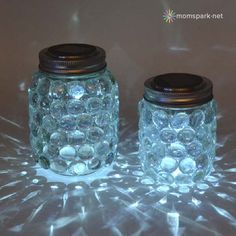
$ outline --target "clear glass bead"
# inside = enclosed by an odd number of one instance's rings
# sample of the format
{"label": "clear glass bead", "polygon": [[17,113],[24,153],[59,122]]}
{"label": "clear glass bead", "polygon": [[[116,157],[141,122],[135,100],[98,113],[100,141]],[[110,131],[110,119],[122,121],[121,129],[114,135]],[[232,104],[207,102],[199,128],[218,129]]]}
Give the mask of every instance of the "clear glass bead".
{"label": "clear glass bead", "polygon": [[94,155],[94,149],[91,145],[87,144],[80,146],[79,150],[78,151],[78,155],[80,159],[85,160],[91,159]]}
{"label": "clear glass bead", "polygon": [[66,92],[66,87],[65,83],[64,83],[61,81],[56,81],[52,80],[49,92],[49,96],[54,99],[61,99],[66,95],[67,91]]}
{"label": "clear glass bead", "polygon": [[104,132],[101,128],[97,127],[92,127],[89,131],[88,129],[87,136],[88,140],[94,143],[96,143],[102,140],[103,138]]}
{"label": "clear glass bead", "polygon": [[87,81],[86,82],[86,92],[90,95],[99,95],[101,92],[101,83],[100,85],[99,81],[96,80],[96,81],[92,79],[91,79]]}
{"label": "clear glass bead", "polygon": [[103,141],[96,144],[96,154],[101,157],[104,156],[106,156],[110,151],[110,145],[107,141]]}
{"label": "clear glass bead", "polygon": [[76,162],[72,162],[69,167],[68,172],[72,175],[82,175],[86,174],[88,170],[87,171],[86,164],[84,162],[80,161],[74,161]]}
{"label": "clear glass bead", "polygon": [[75,115],[83,113],[85,111],[85,107],[83,101],[82,101],[75,99],[71,99],[73,100],[69,100],[67,103],[67,110],[68,114],[72,114]]}
{"label": "clear glass bead", "polygon": [[170,157],[166,157],[162,159],[160,165],[162,170],[166,171],[167,172],[172,172],[177,168],[178,164],[178,161],[177,163],[176,159]]}
{"label": "clear glass bead", "polygon": [[50,166],[52,170],[58,173],[62,173],[66,172],[66,171],[68,168],[68,163],[64,160],[60,158],[59,158],[52,160]]}
{"label": "clear glass bead", "polygon": [[68,132],[67,135],[68,139],[68,143],[72,145],[80,145],[86,142],[86,137],[84,132],[77,130],[73,130],[75,131]]}
{"label": "clear glass bead", "polygon": [[86,107],[87,112],[92,113],[100,111],[103,105],[103,103],[101,99],[97,97],[92,97],[90,98],[89,98],[87,102]]}
{"label": "clear glass bead", "polygon": [[101,161],[97,158],[93,158],[92,160],[88,162],[88,168],[92,170],[95,170],[99,168],[101,164]]}
{"label": "clear glass bead", "polygon": [[118,95],[118,87],[109,71],[105,70],[98,72],[85,75],[72,76],[49,74],[38,72],[33,75],[32,84],[28,91],[29,99],[29,115],[30,141],[33,152],[40,164],[43,168],[50,169],[57,173],[65,175],[84,175],[95,171],[100,168],[112,163],[115,157],[118,138],[117,132],[119,104]]}
{"label": "clear glass bead", "polygon": [[86,130],[90,128],[91,127],[92,127],[94,121],[91,115],[86,113],[83,113],[79,115],[77,119],[77,124],[78,128],[82,130]]}
{"label": "clear glass bead", "polygon": [[59,121],[59,127],[64,131],[68,131],[76,129],[76,125],[77,125],[76,121],[76,117],[73,115],[66,115],[62,117]]}
{"label": "clear glass bead", "polygon": [[50,142],[55,145],[59,146],[63,145],[67,143],[66,136],[64,132],[57,132],[57,131],[53,133],[50,135]]}
{"label": "clear glass bead", "polygon": [[85,93],[85,89],[83,83],[82,83],[79,81],[71,81],[73,82],[68,82],[67,85],[68,96],[71,98],[80,99]]}
{"label": "clear glass bead", "polygon": [[111,115],[109,112],[103,110],[99,112],[96,116],[95,122],[98,126],[102,127],[110,124],[111,120],[112,113]]}
{"label": "clear glass bead", "polygon": [[62,158],[66,160],[73,160],[75,158],[76,154],[76,150],[73,146],[69,145],[65,145],[67,146],[62,147],[59,152],[61,158]]}
{"label": "clear glass bead", "polygon": [[53,118],[54,117],[56,119],[60,119],[62,116],[67,114],[66,112],[66,108],[64,103],[59,100],[57,100],[53,101],[50,105],[50,112]]}
{"label": "clear glass bead", "polygon": [[157,181],[164,184],[177,185],[192,184],[205,178],[210,173],[215,156],[216,130],[216,106],[214,100],[200,106],[189,108],[176,108],[166,107],[151,104],[144,99],[139,102],[139,111],[140,115],[139,126],[139,153],[143,168],[145,173]]}

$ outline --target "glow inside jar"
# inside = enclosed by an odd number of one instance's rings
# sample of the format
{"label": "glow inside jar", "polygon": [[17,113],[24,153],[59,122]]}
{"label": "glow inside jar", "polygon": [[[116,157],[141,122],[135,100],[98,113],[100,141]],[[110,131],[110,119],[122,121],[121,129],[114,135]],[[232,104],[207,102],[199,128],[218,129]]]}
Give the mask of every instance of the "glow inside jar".
{"label": "glow inside jar", "polygon": [[145,88],[144,97],[139,103],[139,112],[140,116],[139,123],[139,154],[144,172],[155,180],[160,183],[171,185],[189,185],[202,180],[211,172],[215,155],[216,133],[216,103],[213,98],[212,89],[212,83],[209,79],[197,75],[180,73],[170,73],[161,75],[148,79],[145,83]]}

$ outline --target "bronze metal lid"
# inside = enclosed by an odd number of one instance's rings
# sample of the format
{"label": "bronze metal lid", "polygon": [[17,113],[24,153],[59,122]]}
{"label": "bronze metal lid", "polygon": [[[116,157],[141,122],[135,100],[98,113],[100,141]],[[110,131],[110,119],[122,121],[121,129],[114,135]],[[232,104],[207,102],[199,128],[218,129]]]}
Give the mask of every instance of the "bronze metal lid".
{"label": "bronze metal lid", "polygon": [[212,82],[208,79],[204,77],[192,74],[184,73],[167,73],[169,74],[164,74],[153,77],[145,81],[144,85],[145,87],[144,95],[144,99],[150,102],[161,106],[178,107],[189,107],[201,105],[213,99],[213,87]]}
{"label": "bronze metal lid", "polygon": [[42,71],[50,73],[61,74],[67,74],[71,75],[92,73],[103,69],[106,67],[105,56],[105,51],[101,48],[96,46],[85,44],[61,44],[46,48],[40,51],[39,56],[39,62],[40,60],[39,69]]}

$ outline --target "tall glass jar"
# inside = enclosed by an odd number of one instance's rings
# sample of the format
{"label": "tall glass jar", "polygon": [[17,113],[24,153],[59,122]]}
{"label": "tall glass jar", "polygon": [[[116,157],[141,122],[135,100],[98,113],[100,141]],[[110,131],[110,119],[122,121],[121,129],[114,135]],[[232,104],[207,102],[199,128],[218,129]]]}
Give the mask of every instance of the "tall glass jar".
{"label": "tall glass jar", "polygon": [[216,132],[216,104],[213,98],[211,81],[204,77],[190,74],[178,73],[171,73],[157,76],[146,81],[145,86],[144,98],[140,101],[139,106],[140,119],[139,124],[139,139],[140,143],[139,150],[141,160],[143,168],[146,174],[155,180],[160,183],[171,185],[189,185],[202,180],[211,172],[215,154]]}
{"label": "tall glass jar", "polygon": [[118,139],[117,133],[119,105],[118,92],[118,87],[117,83],[110,72],[106,68],[105,55],[105,51],[101,48],[85,44],[62,44],[43,49],[39,54],[39,71],[34,74],[32,80],[32,84],[28,91],[29,99],[29,117],[30,141],[35,158],[43,168],[50,169],[55,172],[64,175],[83,175],[88,174],[112,163],[116,155],[116,150]]}

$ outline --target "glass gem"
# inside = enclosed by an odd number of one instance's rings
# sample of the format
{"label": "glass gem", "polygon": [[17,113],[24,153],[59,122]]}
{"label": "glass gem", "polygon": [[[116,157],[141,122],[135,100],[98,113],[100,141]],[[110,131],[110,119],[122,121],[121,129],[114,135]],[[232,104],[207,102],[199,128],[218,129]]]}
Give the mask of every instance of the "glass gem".
{"label": "glass gem", "polygon": [[96,149],[96,154],[101,157],[105,156],[106,155],[110,152],[110,144],[106,141],[102,141],[104,142],[101,142],[97,144],[96,143],[95,151]]}
{"label": "glass gem", "polygon": [[38,160],[40,165],[42,168],[46,169],[50,168],[50,164],[49,160],[45,157],[44,156],[40,156]]}
{"label": "glass gem", "polygon": [[62,117],[59,121],[59,125],[61,129],[66,130],[74,130],[76,127],[76,120],[75,116],[71,115],[66,115]]}
{"label": "glass gem", "polygon": [[114,101],[111,95],[108,95],[104,97],[103,100],[103,107],[104,109],[109,111],[109,110],[113,108],[115,102],[116,104],[117,102],[115,99]]}
{"label": "glass gem", "polygon": [[171,144],[168,150],[169,151],[169,155],[175,158],[181,158],[185,156],[186,155],[186,151],[184,146],[178,143],[175,143]]}
{"label": "glass gem", "polygon": [[84,103],[82,101],[75,99],[71,99],[73,100],[69,100],[67,104],[67,110],[68,114],[79,115],[79,114],[84,112],[85,110]]}
{"label": "glass gem", "polygon": [[187,148],[188,152],[191,156],[195,157],[200,155],[202,151],[202,145],[201,143],[197,141],[194,141],[188,145]]}
{"label": "glass gem", "polygon": [[86,86],[86,92],[91,95],[97,95],[101,93],[101,87],[99,81],[97,80],[89,79],[91,80],[87,80],[86,83],[85,88]]}
{"label": "glass gem", "polygon": [[207,126],[203,125],[199,127],[196,131],[196,137],[201,141],[204,137],[208,135],[208,130]]}
{"label": "glass gem", "polygon": [[53,81],[50,88],[49,95],[50,97],[54,99],[58,99],[62,98],[66,95],[67,91],[66,88],[65,83],[64,83],[61,81]]}
{"label": "glass gem", "polygon": [[111,120],[111,114],[108,112],[104,111],[100,111],[100,112],[96,114],[95,121],[95,122],[97,125],[102,127],[110,124]]}
{"label": "glass gem", "polygon": [[203,154],[199,155],[199,156],[195,158],[195,163],[196,161],[197,168],[205,169],[208,168],[209,164],[209,160],[206,154]]}
{"label": "glass gem", "polygon": [[155,143],[160,139],[159,136],[159,129],[154,125],[150,125],[146,127],[145,128],[143,134],[143,136],[149,137],[152,142]]}
{"label": "glass gem", "polygon": [[58,156],[58,147],[55,145],[49,143],[47,144],[43,147],[43,152],[45,155],[45,156],[49,158],[56,157]]}
{"label": "glass gem", "polygon": [[90,142],[95,142],[95,143],[99,142],[102,138],[104,134],[104,132],[101,128],[95,127],[93,127],[89,129],[87,135],[88,140],[92,141]]}
{"label": "glass gem", "polygon": [[67,83],[67,85],[68,95],[72,98],[79,99],[85,94],[85,90],[82,83],[75,81]]}
{"label": "glass gem", "polygon": [[83,113],[79,115],[77,119],[77,124],[79,128],[84,129],[88,129],[92,126],[93,122],[93,118],[91,117],[92,116],[86,113]]}
{"label": "glass gem", "polygon": [[50,133],[56,130],[57,126],[57,124],[56,120],[55,120],[51,117],[53,116],[47,115],[43,117],[42,123],[42,127]]}
{"label": "glass gem", "polygon": [[81,146],[78,151],[78,155],[80,159],[84,160],[91,159],[93,157],[94,153],[94,149],[91,145],[87,144],[85,144]]}
{"label": "glass gem", "polygon": [[152,152],[147,152],[145,156],[145,160],[148,164],[149,165],[154,167],[158,167],[157,166],[160,162],[161,159],[159,159],[161,158],[154,153]]}
{"label": "glass gem", "polygon": [[184,173],[185,173],[185,174],[194,172],[196,167],[196,164],[194,160],[190,158],[184,158],[186,159],[182,159],[179,165],[180,170]]}
{"label": "glass gem", "polygon": [[155,111],[153,114],[153,115],[152,119],[154,123],[158,128],[162,128],[167,126],[168,124],[168,116],[166,112],[161,110],[157,110],[159,111]]}
{"label": "glass gem", "polygon": [[194,110],[190,116],[190,126],[194,128],[197,128],[198,127],[203,123],[205,116],[202,110],[195,110],[195,112]]}
{"label": "glass gem", "polygon": [[51,163],[50,168],[55,171],[63,174],[67,169],[68,167],[67,163],[63,160],[61,159],[54,159]]}
{"label": "glass gem", "polygon": [[42,127],[41,126],[38,130],[38,134],[37,134],[39,139],[41,139],[45,142],[47,142],[45,143],[49,142],[50,138],[50,132],[49,132],[45,129]]}
{"label": "glass gem", "polygon": [[66,160],[72,160],[74,159],[76,155],[76,151],[74,147],[69,145],[65,145],[67,146],[62,147],[59,152],[60,156]]}
{"label": "glass gem", "polygon": [[67,134],[69,144],[74,145],[80,145],[85,142],[86,137],[85,136],[84,132],[78,131],[80,130],[74,130],[76,131],[72,131],[68,132],[68,136]]}
{"label": "glass gem", "polygon": [[44,96],[46,97],[42,97],[39,104],[41,108],[46,109],[48,109],[50,105],[50,101],[48,97]]}
{"label": "glass gem", "polygon": [[160,143],[156,143],[156,144],[152,142],[152,149],[151,149],[156,156],[160,158],[161,158],[165,156],[165,146]]}
{"label": "glass gem", "polygon": [[100,79],[99,82],[101,89],[103,93],[110,93],[112,86],[110,79],[103,78],[105,79]]}
{"label": "glass gem", "polygon": [[162,169],[163,170],[169,172],[170,172],[174,171],[177,167],[177,161],[175,159],[168,157],[164,157],[166,158],[163,158],[160,165]]}
{"label": "glass gem", "polygon": [[189,143],[193,141],[195,136],[195,131],[193,129],[189,128],[185,128],[181,130],[180,130],[177,136],[178,140],[183,143],[185,144]]}
{"label": "glass gem", "polygon": [[171,126],[176,129],[180,129],[186,127],[189,123],[189,117],[186,113],[180,112],[179,112],[174,115],[173,116],[171,120]]}
{"label": "glass gem", "polygon": [[93,112],[93,113],[98,111],[101,110],[101,109],[103,105],[102,101],[101,100],[101,99],[94,97],[90,97],[92,98],[89,98],[86,104],[86,108],[88,112]]}
{"label": "glass gem", "polygon": [[40,94],[38,95],[44,96],[48,94],[49,93],[50,81],[46,78],[41,78],[43,79],[39,79],[39,82],[37,88],[37,92]]}
{"label": "glass gem", "polygon": [[101,161],[99,159],[95,158],[94,158],[88,162],[88,168],[92,170],[98,169],[101,165]]}
{"label": "glass gem", "polygon": [[57,100],[53,102],[52,103],[50,107],[50,112],[52,116],[56,119],[60,119],[62,116],[66,115],[66,111],[65,104],[59,100]]}
{"label": "glass gem", "polygon": [[71,174],[82,175],[86,173],[86,165],[85,163],[81,161],[79,161],[71,163],[70,167],[69,168],[69,172],[70,170]]}
{"label": "glass gem", "polygon": [[66,142],[66,137],[65,133],[61,132],[56,132],[52,133],[50,137],[50,141],[52,144],[60,146],[60,145],[64,145]]}
{"label": "glass gem", "polygon": [[173,143],[176,139],[176,132],[174,130],[167,128],[163,129],[160,133],[160,137],[161,141],[163,141],[165,143]]}

